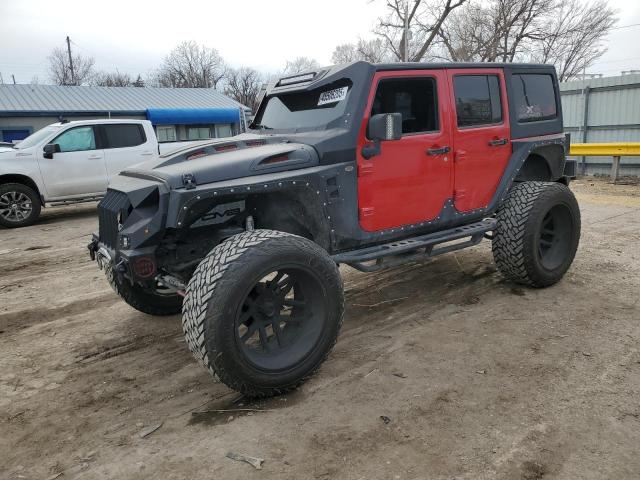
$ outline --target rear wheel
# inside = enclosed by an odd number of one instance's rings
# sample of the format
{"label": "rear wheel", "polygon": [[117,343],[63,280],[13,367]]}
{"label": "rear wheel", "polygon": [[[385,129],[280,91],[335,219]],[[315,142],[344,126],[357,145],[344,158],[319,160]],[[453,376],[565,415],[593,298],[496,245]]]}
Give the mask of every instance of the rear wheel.
{"label": "rear wheel", "polygon": [[31,225],[38,219],[41,209],[41,203],[38,194],[32,189],[25,185],[17,183],[7,183],[0,186],[0,225],[10,228],[14,228],[23,227]]}
{"label": "rear wheel", "polygon": [[337,267],[326,252],[310,240],[282,232],[267,230],[256,230],[234,236],[214,248],[197,268],[187,288],[183,311],[183,328],[188,345],[194,356],[231,388],[253,397],[265,397],[285,392],[296,387],[317,370],[336,341],[343,315],[343,295],[341,278]]}
{"label": "rear wheel", "polygon": [[562,278],[572,263],[579,243],[581,222],[578,204],[572,192],[564,184],[545,182],[523,182],[514,185],[498,210],[497,215],[498,222],[492,247],[494,258],[498,269],[508,278],[516,282],[536,287],[544,287],[554,284]]}

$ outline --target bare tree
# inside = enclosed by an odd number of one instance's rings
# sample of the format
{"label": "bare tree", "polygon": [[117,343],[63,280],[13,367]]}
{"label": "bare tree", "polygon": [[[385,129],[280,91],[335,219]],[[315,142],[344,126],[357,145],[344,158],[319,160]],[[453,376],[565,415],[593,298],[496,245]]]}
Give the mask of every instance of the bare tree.
{"label": "bare tree", "polygon": [[192,41],[181,43],[166,57],[155,75],[154,82],[157,86],[168,87],[178,87],[215,88],[225,76],[227,70],[223,60],[216,49],[197,44]]}
{"label": "bare tree", "polygon": [[137,87],[145,87],[145,82],[140,74],[138,74],[137,79],[133,82],[132,86]]}
{"label": "bare tree", "polygon": [[245,67],[235,69],[229,69],[225,83],[224,89],[224,93],[241,104],[251,108],[252,112],[255,112],[258,106],[258,95],[264,82],[262,75],[257,71],[251,68]]}
{"label": "bare tree", "polygon": [[320,67],[319,63],[314,59],[302,56],[303,57],[297,57],[291,61],[287,61],[282,75],[294,75],[306,71],[319,69]]}
{"label": "bare tree", "polygon": [[415,62],[422,61],[437,40],[437,35],[448,16],[468,0],[386,0],[388,12],[386,16],[378,19],[378,23],[374,31],[383,40],[396,60],[406,60]]}
{"label": "bare tree", "polygon": [[133,86],[134,82],[129,74],[121,73],[116,70],[116,72],[106,72],[102,71],[96,73],[90,83],[91,85],[111,87],[120,87]]}
{"label": "bare tree", "polygon": [[603,39],[615,23],[615,12],[608,7],[605,0],[597,0],[591,4],[576,0],[491,0],[487,3],[483,2],[469,3],[449,18],[441,27],[439,33],[441,44],[439,57],[455,61],[504,62],[529,61],[555,64],[561,81],[569,78],[594,63],[596,59],[604,53]]}
{"label": "bare tree", "polygon": [[596,60],[606,52],[603,40],[616,22],[615,13],[608,5],[605,0],[598,0],[591,4],[586,4],[576,0],[566,0],[557,7],[557,13],[549,21],[546,35],[541,38],[532,54],[532,59],[544,63],[553,63],[556,67],[558,75],[560,81],[566,81],[576,76],[594,64]]}
{"label": "bare tree", "polygon": [[345,64],[359,60],[360,60],[355,44],[351,43],[347,43],[336,46],[332,54],[331,60],[333,64]]}
{"label": "bare tree", "polygon": [[359,39],[357,43],[351,43],[339,45],[335,48],[332,57],[333,64],[342,64],[360,60],[367,61],[373,63],[380,63],[393,59],[381,38],[376,39],[368,40]]}
{"label": "bare tree", "polygon": [[78,54],[72,56],[73,73],[70,65],[67,51],[57,47],[55,47],[48,58],[49,62],[49,76],[51,81],[58,85],[81,85],[89,83],[94,73],[94,59],[91,57],[84,57]]}

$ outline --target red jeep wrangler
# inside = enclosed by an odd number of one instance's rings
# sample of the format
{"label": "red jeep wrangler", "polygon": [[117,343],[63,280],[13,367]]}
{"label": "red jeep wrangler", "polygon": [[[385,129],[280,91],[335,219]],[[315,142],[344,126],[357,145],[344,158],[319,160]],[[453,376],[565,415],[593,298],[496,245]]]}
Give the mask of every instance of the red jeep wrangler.
{"label": "red jeep wrangler", "polygon": [[580,235],[580,208],[567,185],[576,165],[565,160],[569,140],[563,131],[557,76],[552,66],[519,64],[373,64],[359,62],[281,78],[269,85],[249,133],[180,150],[125,171],[114,180],[99,207],[100,230],[88,247],[115,289],[129,305],[156,316],[183,313],[183,327],[189,347],[197,359],[229,386],[251,396],[267,396],[294,388],[316,371],[337,339],[343,315],[343,290],[338,265],[342,263],[366,272],[457,250],[491,238],[496,266],[511,281],[542,288],[559,281],[573,261]]}

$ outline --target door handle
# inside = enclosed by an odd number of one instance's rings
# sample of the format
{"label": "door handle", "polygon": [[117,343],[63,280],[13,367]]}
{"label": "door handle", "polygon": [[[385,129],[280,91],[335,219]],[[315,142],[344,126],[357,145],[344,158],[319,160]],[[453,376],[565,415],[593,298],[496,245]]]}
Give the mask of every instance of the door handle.
{"label": "door handle", "polygon": [[141,155],[145,156],[149,156],[153,155],[153,152],[142,152]]}
{"label": "door handle", "polygon": [[93,160],[98,159],[102,159],[102,156],[100,155],[91,155],[87,157],[89,158],[87,159],[91,159]]}
{"label": "door handle", "polygon": [[506,145],[508,141],[506,138],[501,138],[503,139],[496,139],[489,141],[489,146],[497,146]]}
{"label": "door handle", "polygon": [[431,148],[427,150],[427,154],[432,156],[444,154],[449,152],[451,147],[447,146],[443,146],[445,147],[435,148]]}

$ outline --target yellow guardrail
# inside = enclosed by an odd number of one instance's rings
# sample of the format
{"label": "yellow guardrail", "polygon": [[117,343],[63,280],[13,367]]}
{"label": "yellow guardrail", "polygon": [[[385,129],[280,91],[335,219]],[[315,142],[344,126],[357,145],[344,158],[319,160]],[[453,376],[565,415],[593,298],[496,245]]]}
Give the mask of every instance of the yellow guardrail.
{"label": "yellow guardrail", "polygon": [[581,156],[636,156],[640,156],[640,142],[616,142],[612,143],[572,143],[570,146],[570,155]]}

